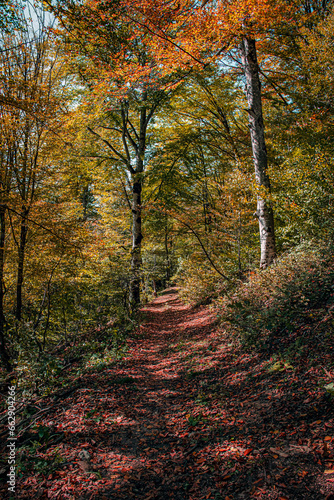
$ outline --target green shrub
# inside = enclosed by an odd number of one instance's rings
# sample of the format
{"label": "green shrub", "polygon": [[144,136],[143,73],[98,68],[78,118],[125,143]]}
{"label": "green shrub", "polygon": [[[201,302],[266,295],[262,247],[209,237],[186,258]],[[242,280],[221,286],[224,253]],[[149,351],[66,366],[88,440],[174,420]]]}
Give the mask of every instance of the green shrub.
{"label": "green shrub", "polygon": [[301,325],[312,322],[317,314],[316,311],[332,302],[334,294],[334,253],[332,248],[324,245],[315,245],[311,242],[300,245],[281,257],[270,267],[263,271],[254,271],[247,282],[239,286],[232,296],[219,299],[218,303],[219,313],[240,335],[243,342],[249,345],[264,346],[271,345],[276,336],[288,335]]}
{"label": "green shrub", "polygon": [[[216,297],[220,294],[225,292],[233,286],[234,281],[229,282],[220,277],[214,269],[210,265],[208,261],[202,261],[202,256],[201,254],[197,261],[194,257],[191,259],[183,259],[179,264],[179,270],[175,277],[176,284],[180,287],[179,295],[184,302],[194,304],[205,304],[210,302],[212,298]],[[229,276],[233,274],[232,270],[226,265],[222,272]],[[219,269],[221,267],[218,263]]]}

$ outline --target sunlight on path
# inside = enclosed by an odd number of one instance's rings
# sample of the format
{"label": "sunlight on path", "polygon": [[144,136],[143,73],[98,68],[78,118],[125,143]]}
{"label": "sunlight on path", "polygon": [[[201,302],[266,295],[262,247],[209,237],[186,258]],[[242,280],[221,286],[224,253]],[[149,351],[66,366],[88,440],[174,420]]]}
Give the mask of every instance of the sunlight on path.
{"label": "sunlight on path", "polygon": [[[21,498],[31,499],[31,491],[37,492],[36,498],[100,500],[248,500],[255,498],[266,500],[324,499],[323,494],[319,496],[318,471],[310,441],[304,438],[306,415],[297,410],[305,396],[301,393],[296,407],[297,389],[287,383],[285,373],[268,374],[268,361],[255,354],[238,352],[224,332],[217,327],[215,314],[206,307],[194,308],[183,304],[177,295],[177,290],[172,288],[143,308],[144,321],[128,341],[129,351],[124,359],[108,366],[103,371],[85,375],[82,387],[51,411],[42,423],[64,433],[64,441],[57,447],[50,447],[46,454],[65,457],[66,463],[40,482],[33,475],[21,482]],[[327,417],[325,434],[328,451],[331,438],[327,437],[333,428],[333,420]],[[294,417],[289,446],[282,450],[284,433],[290,428]],[[300,469],[310,471],[300,477],[295,469],[296,452]],[[321,426],[323,422],[318,415],[314,425]]]}

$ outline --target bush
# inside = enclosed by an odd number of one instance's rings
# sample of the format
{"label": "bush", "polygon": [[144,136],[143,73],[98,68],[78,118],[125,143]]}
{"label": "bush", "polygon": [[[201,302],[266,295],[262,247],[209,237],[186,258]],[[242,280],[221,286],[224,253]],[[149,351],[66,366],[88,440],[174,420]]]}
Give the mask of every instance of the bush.
{"label": "bush", "polygon": [[239,286],[231,297],[226,296],[218,300],[218,308],[223,319],[228,322],[239,335],[245,344],[266,347],[271,346],[276,336],[288,335],[297,329],[300,325],[314,321],[318,309],[328,305],[333,301],[334,291],[334,250],[324,245],[315,245],[310,242],[301,245],[281,257],[270,267],[263,271],[254,271],[247,282]]}
{"label": "bush", "polygon": [[[180,296],[184,302],[198,305],[207,303],[211,301],[211,299],[226,291],[231,284],[222,278],[220,279],[216,271],[210,266],[208,262],[196,262],[195,259],[183,259],[179,266],[178,272],[174,278],[177,284],[180,288]],[[226,272],[225,268],[223,271]]]}

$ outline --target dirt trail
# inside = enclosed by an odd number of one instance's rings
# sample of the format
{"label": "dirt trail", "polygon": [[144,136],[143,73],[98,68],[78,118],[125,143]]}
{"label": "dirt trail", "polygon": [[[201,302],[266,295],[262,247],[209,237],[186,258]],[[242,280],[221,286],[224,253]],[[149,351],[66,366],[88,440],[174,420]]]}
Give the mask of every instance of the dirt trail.
{"label": "dirt trail", "polygon": [[[332,460],[331,442],[325,437],[333,433],[333,421],[328,404],[311,380],[312,406],[302,402],[306,395],[292,384],[299,377],[287,371],[268,374],[268,360],[237,350],[217,327],[215,315],[206,307],[194,309],[181,303],[176,289],[170,289],[141,310],[144,316],[143,324],[131,338],[127,357],[102,371],[85,376],[83,386],[67,397],[42,423],[64,434],[63,442],[46,450],[46,458],[53,457],[60,462],[50,474],[23,476],[19,483],[19,498],[58,498],[62,499],[223,500],[260,498],[265,499],[329,499],[334,491],[333,482],[324,481],[325,460]],[[324,441],[327,447],[325,459],[322,454]]]}

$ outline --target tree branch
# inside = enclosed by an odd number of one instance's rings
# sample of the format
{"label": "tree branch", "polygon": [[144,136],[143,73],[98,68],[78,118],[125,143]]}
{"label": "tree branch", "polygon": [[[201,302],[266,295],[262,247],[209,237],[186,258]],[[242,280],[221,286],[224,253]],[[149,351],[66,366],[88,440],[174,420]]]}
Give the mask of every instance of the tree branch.
{"label": "tree branch", "polygon": [[87,126],[87,130],[96,136],[110,148],[113,152],[117,156],[126,164],[124,165],[128,165],[128,162],[126,158],[114,148],[111,144],[98,133],[92,129],[90,128],[92,127]]}
{"label": "tree branch", "polygon": [[216,266],[209,255],[204,246],[198,234],[190,225],[176,217],[176,216],[169,214],[170,216],[185,226],[191,231],[198,241],[203,251],[210,263],[214,270],[222,277],[227,281],[231,281],[231,279],[222,273]]}
{"label": "tree branch", "polygon": [[[28,217],[25,219],[38,227],[39,227],[51,234],[68,245],[73,247],[81,251],[81,246],[78,246],[71,243],[66,240],[48,228]],[[20,213],[13,209],[7,206],[7,210],[12,212],[19,216],[20,217],[24,217]]]}

